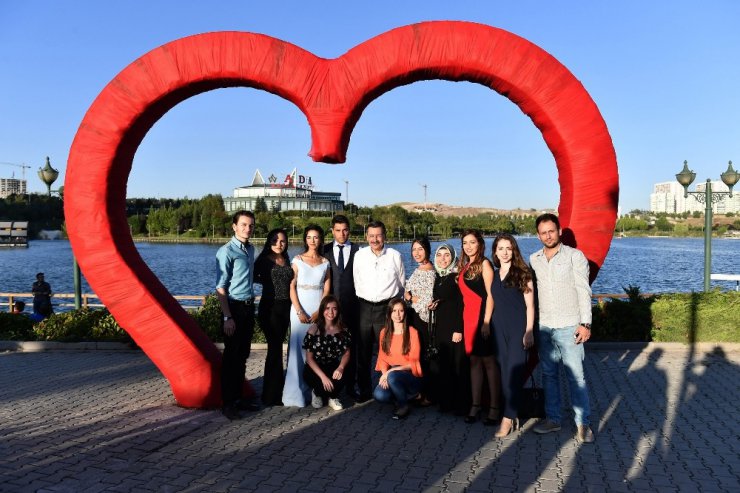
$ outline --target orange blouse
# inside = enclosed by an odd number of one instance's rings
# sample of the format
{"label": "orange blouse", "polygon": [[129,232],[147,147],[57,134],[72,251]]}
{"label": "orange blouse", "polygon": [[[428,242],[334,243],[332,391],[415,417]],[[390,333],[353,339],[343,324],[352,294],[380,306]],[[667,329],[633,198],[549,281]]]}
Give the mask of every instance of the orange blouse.
{"label": "orange blouse", "polygon": [[[422,377],[422,372],[420,362],[420,344],[417,331],[413,327],[409,327],[410,335],[410,350],[408,354],[402,355],[403,339],[403,334],[393,334],[390,347],[390,354],[386,354],[379,343],[379,350],[376,367],[376,371],[386,372],[391,366],[410,365],[412,374],[417,377]],[[380,333],[379,341],[382,341],[386,329],[383,328]]]}

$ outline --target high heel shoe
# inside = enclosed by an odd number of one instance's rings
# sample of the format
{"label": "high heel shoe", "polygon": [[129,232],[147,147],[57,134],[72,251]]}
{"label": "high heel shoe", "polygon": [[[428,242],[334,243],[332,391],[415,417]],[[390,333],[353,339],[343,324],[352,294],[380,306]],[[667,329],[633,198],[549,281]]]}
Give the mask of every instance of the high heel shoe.
{"label": "high heel shoe", "polygon": [[472,424],[478,420],[478,416],[480,413],[480,405],[472,405],[469,414],[464,418],[464,422],[468,424]]}
{"label": "high heel shoe", "polygon": [[495,438],[503,438],[509,435],[514,430],[518,429],[519,425],[518,418],[513,419],[504,417],[502,420],[498,430],[494,435]]}
{"label": "high heel shoe", "polygon": [[499,423],[500,419],[500,412],[498,407],[489,407],[489,412],[485,419],[484,417],[483,424],[486,426],[493,426]]}

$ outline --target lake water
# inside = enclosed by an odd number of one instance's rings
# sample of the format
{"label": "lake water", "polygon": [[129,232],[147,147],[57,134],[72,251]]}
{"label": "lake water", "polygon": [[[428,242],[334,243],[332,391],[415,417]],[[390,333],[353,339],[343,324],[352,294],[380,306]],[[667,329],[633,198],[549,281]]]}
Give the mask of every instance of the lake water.
{"label": "lake water", "polygon": [[[593,286],[593,293],[622,293],[622,286],[632,285],[639,286],[642,292],[680,292],[699,291],[703,289],[703,238],[622,238],[613,240],[609,254]],[[215,253],[220,245],[194,244],[162,244],[136,243],[141,256],[173,295],[203,295],[213,291],[215,282]],[[31,241],[28,248],[0,249],[0,292],[30,292],[36,273],[42,270],[55,293],[73,293],[72,254],[68,240],[53,241]],[[740,251],[740,240],[713,239],[712,273],[740,274],[738,255]],[[522,237],[517,239],[525,257],[542,246],[536,237]],[[400,251],[405,261],[407,277],[416,265],[410,254],[410,243],[390,245]],[[735,282],[714,281],[712,285],[734,290]],[[492,238],[486,238],[486,253],[490,252]],[[92,293],[83,276],[83,292]],[[301,247],[293,246],[290,250],[291,256],[300,251]],[[459,252],[460,239],[450,241]],[[442,242],[434,242],[433,250]]]}

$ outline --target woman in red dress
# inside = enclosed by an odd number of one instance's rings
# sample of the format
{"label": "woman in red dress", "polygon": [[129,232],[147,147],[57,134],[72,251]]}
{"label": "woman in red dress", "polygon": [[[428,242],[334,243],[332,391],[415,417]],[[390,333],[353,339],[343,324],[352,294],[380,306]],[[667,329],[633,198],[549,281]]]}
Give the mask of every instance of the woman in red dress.
{"label": "woman in red dress", "polygon": [[488,412],[483,422],[488,426],[496,424],[500,417],[499,405],[500,381],[499,369],[494,358],[494,342],[491,336],[490,323],[494,307],[494,302],[491,291],[494,272],[492,264],[484,255],[485,243],[479,230],[466,230],[462,236],[462,253],[460,258],[458,283],[463,299],[464,306],[463,315],[463,338],[466,352],[470,357],[471,391],[472,403],[469,414],[465,419],[466,424],[476,422],[481,409],[484,375],[488,383],[490,402]]}

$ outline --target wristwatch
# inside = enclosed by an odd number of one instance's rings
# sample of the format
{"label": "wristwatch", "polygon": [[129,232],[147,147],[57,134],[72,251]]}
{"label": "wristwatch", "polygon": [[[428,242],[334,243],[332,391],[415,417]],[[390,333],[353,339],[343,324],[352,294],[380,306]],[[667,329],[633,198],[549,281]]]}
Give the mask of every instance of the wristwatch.
{"label": "wristwatch", "polygon": [[223,319],[223,321],[227,321],[233,318],[230,316],[224,316]]}
{"label": "wristwatch", "polygon": [[581,323],[580,325],[584,327],[590,331],[591,329],[591,324],[589,323]]}

